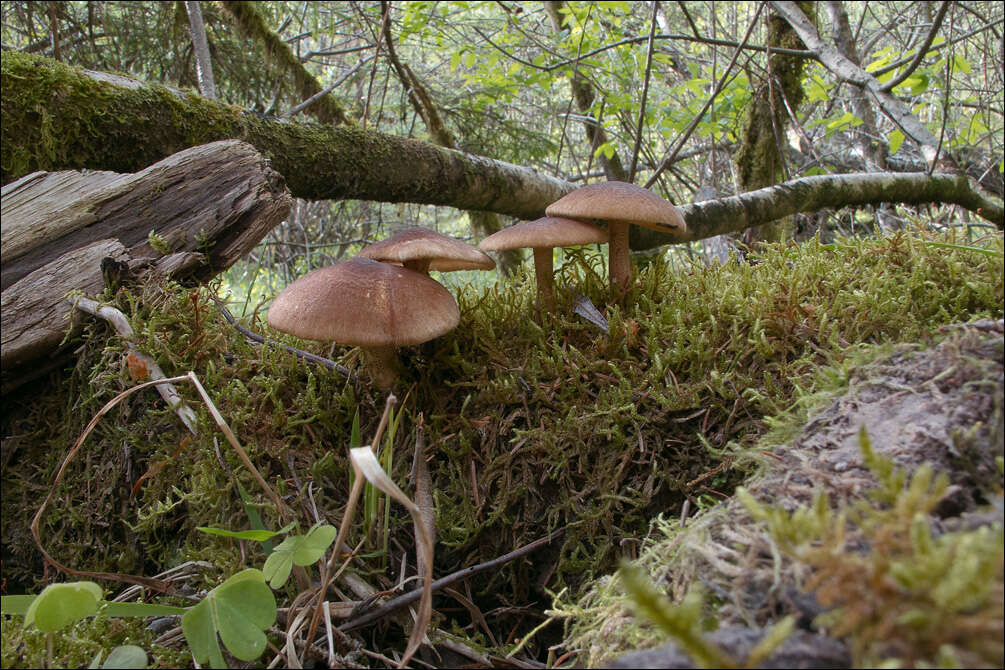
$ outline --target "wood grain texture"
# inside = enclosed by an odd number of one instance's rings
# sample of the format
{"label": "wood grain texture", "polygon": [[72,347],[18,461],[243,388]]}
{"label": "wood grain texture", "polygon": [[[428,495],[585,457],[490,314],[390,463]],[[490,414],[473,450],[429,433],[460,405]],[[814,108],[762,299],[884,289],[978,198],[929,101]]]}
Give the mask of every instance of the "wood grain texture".
{"label": "wood grain texture", "polygon": [[[55,351],[71,325],[64,296],[74,288],[93,295],[105,287],[100,263],[107,257],[133,269],[148,268],[157,274],[196,281],[209,279],[247,254],[289,212],[291,197],[282,178],[252,146],[237,140],[226,140],[185,149],[135,174],[89,171],[34,173],[4,187],[2,195],[2,355],[4,386],[8,387],[14,370]],[[170,247],[166,255],[152,248],[148,239],[152,230]]]}

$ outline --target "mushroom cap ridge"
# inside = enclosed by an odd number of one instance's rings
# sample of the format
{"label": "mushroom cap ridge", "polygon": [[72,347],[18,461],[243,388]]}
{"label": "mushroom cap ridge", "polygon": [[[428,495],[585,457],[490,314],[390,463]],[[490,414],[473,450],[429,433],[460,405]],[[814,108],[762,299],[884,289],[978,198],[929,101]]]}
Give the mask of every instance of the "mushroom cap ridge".
{"label": "mushroom cap ridge", "polygon": [[679,210],[673,205],[652,191],[626,182],[609,181],[594,183],[572,191],[550,205],[546,209],[546,215],[583,220],[601,220],[609,222],[640,225],[679,235],[687,230],[686,224]]}
{"label": "mushroom cap ridge", "polygon": [[484,251],[497,251],[522,248],[551,248],[596,243],[606,243],[608,239],[607,231],[590,223],[561,217],[546,216],[541,218],[507,227],[483,239],[478,247]]}
{"label": "mushroom cap ridge", "polygon": [[459,311],[452,295],[440,284],[422,273],[364,258],[355,257],[340,263],[313,271],[289,284],[274,300],[268,312],[267,321],[275,329],[306,339],[335,341],[342,344],[367,347],[412,345],[427,341],[450,331],[459,324]]}
{"label": "mushroom cap ridge", "polygon": [[495,266],[495,260],[468,244],[423,227],[412,227],[403,230],[383,240],[368,246],[360,252],[359,256],[387,263],[402,264],[409,261],[430,260],[429,269],[444,272],[459,270],[492,270]]}

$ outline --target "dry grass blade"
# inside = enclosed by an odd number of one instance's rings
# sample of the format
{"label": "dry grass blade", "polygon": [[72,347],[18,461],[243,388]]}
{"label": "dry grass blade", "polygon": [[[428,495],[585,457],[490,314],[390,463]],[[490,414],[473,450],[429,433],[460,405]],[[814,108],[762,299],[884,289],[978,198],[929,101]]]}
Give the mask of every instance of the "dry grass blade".
{"label": "dry grass blade", "polygon": [[288,510],[278,495],[269,485],[251,461],[231,429],[217,409],[205,390],[194,372],[190,371],[186,377],[193,383],[206,404],[213,418],[241,460],[255,478],[265,493],[271,497],[277,508],[277,512],[285,524],[288,517]]}
{"label": "dry grass blade", "polygon": [[417,552],[419,556],[419,564],[424,566],[423,583],[423,590],[414,627],[405,652],[398,667],[405,667],[421,643],[432,614],[431,597],[433,550],[432,542],[423,520],[421,510],[394,482],[384,471],[370,447],[359,447],[350,450],[350,457],[358,479],[364,477],[374,486],[406,507],[412,517],[417,534]]}
{"label": "dry grass blade", "polygon": [[166,590],[166,583],[160,580],[140,576],[112,573],[82,571],[74,570],[56,561],[45,549],[41,541],[38,529],[39,523],[66,471],[68,465],[79,451],[87,437],[104,415],[125,398],[138,391],[155,385],[168,384],[188,380],[188,375],[156,380],[137,385],[118,394],[102,407],[89,423],[66,455],[51,486],[48,494],[32,520],[30,528],[34,539],[38,548],[48,563],[64,573],[100,579],[118,581],[145,586],[162,592]]}
{"label": "dry grass blade", "polygon": [[[85,440],[103,416],[124,399],[136,392],[151,386],[170,386],[176,382],[190,381],[194,384],[207,406],[214,419],[245,465],[250,470],[264,490],[276,504],[278,513],[285,518],[286,514],[286,507],[254,466],[202,386],[194,372],[190,371],[185,375],[176,377],[155,379],[138,385],[121,392],[104,405],[91,420],[65,457],[45,499],[33,518],[30,528],[38,548],[48,562],[57,569],[68,574],[117,581],[145,586],[162,592],[166,590],[166,582],[141,576],[112,573],[81,571],[72,569],[55,560],[44,548],[41,541],[38,528],[39,523],[66,471],[67,467],[81,448]],[[191,409],[174,392],[178,403],[191,413]],[[194,424],[185,420],[186,414],[180,414],[183,421],[194,432]]]}

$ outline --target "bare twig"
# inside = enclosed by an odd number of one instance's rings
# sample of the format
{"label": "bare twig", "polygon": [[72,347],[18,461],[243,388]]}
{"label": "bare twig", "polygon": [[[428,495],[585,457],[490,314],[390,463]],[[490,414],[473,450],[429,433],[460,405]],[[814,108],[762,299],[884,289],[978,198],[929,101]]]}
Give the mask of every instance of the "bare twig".
{"label": "bare twig", "polygon": [[646,188],[650,188],[668,166],[672,164],[678,154],[730,77],[733,68],[740,54],[746,45],[763,9],[764,5],[760,3],[755,15],[749,25],[741,43],[735,48],[729,63],[712,93],[706,101],[704,105],[678,140],[676,146],[661,162],[645,185]]}
{"label": "bare twig", "polygon": [[646,111],[646,103],[650,81],[655,32],[657,23],[658,2],[653,0],[652,15],[647,47],[646,65],[638,119],[634,147],[627,182],[632,183],[635,177],[637,166]]}
{"label": "bare twig", "polygon": [[327,358],[310,353],[265,337],[251,331],[240,324],[221,301],[212,295],[211,298],[216,304],[224,317],[234,328],[253,341],[275,347],[281,348],[303,360],[323,366],[330,370],[334,370],[349,378],[354,378],[353,374],[346,368]]}
{"label": "bare twig", "polygon": [[[151,380],[165,380],[165,374],[153,358],[137,349],[133,343],[134,333],[124,314],[116,308],[101,304],[89,298],[79,296],[67,299],[78,309],[103,319],[113,326],[118,335],[123,339],[130,354],[140,360]],[[157,384],[157,390],[168,406],[176,412],[183,423],[193,435],[197,434],[195,413],[185,402],[171,383]]]}
{"label": "bare twig", "polygon": [[[434,581],[430,588],[434,592],[473,575],[498,566],[521,557],[536,550],[562,535],[565,529],[558,529],[549,535],[502,556],[480,564],[466,568]],[[419,599],[422,594],[422,590],[415,590],[390,600],[375,609],[345,623],[337,628],[345,632],[365,626]]]}
{"label": "bare twig", "polygon": [[[919,48],[913,59],[901,73],[892,80],[883,85],[881,91],[890,92],[894,88],[902,83],[909,77],[921,63],[927,54],[930,46],[938,30],[941,26],[943,19],[949,8],[953,3],[948,0],[944,0],[941,5],[934,19],[930,30],[923,43]],[[947,79],[946,85],[948,90],[949,83]]]}

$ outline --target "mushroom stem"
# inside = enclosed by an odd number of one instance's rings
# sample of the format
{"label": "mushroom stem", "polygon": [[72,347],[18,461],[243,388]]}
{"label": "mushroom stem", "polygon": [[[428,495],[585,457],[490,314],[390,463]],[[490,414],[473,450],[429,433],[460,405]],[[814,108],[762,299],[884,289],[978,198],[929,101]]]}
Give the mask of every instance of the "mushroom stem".
{"label": "mushroom stem", "polygon": [[429,269],[432,259],[426,258],[419,259],[407,260],[402,263],[405,268],[419,272],[428,276],[429,274]]}
{"label": "mushroom stem", "polygon": [[387,391],[391,389],[399,374],[400,367],[395,347],[391,345],[381,346],[361,347],[364,357],[365,366],[370,374],[374,384],[380,391]]}
{"label": "mushroom stem", "polygon": [[554,311],[555,305],[553,286],[553,249],[549,247],[534,247],[533,252],[539,304],[542,313],[550,313]]}
{"label": "mushroom stem", "polygon": [[624,291],[629,284],[631,274],[629,248],[629,228],[630,224],[622,222],[610,222],[608,226],[609,246],[609,272],[611,288],[618,294]]}

